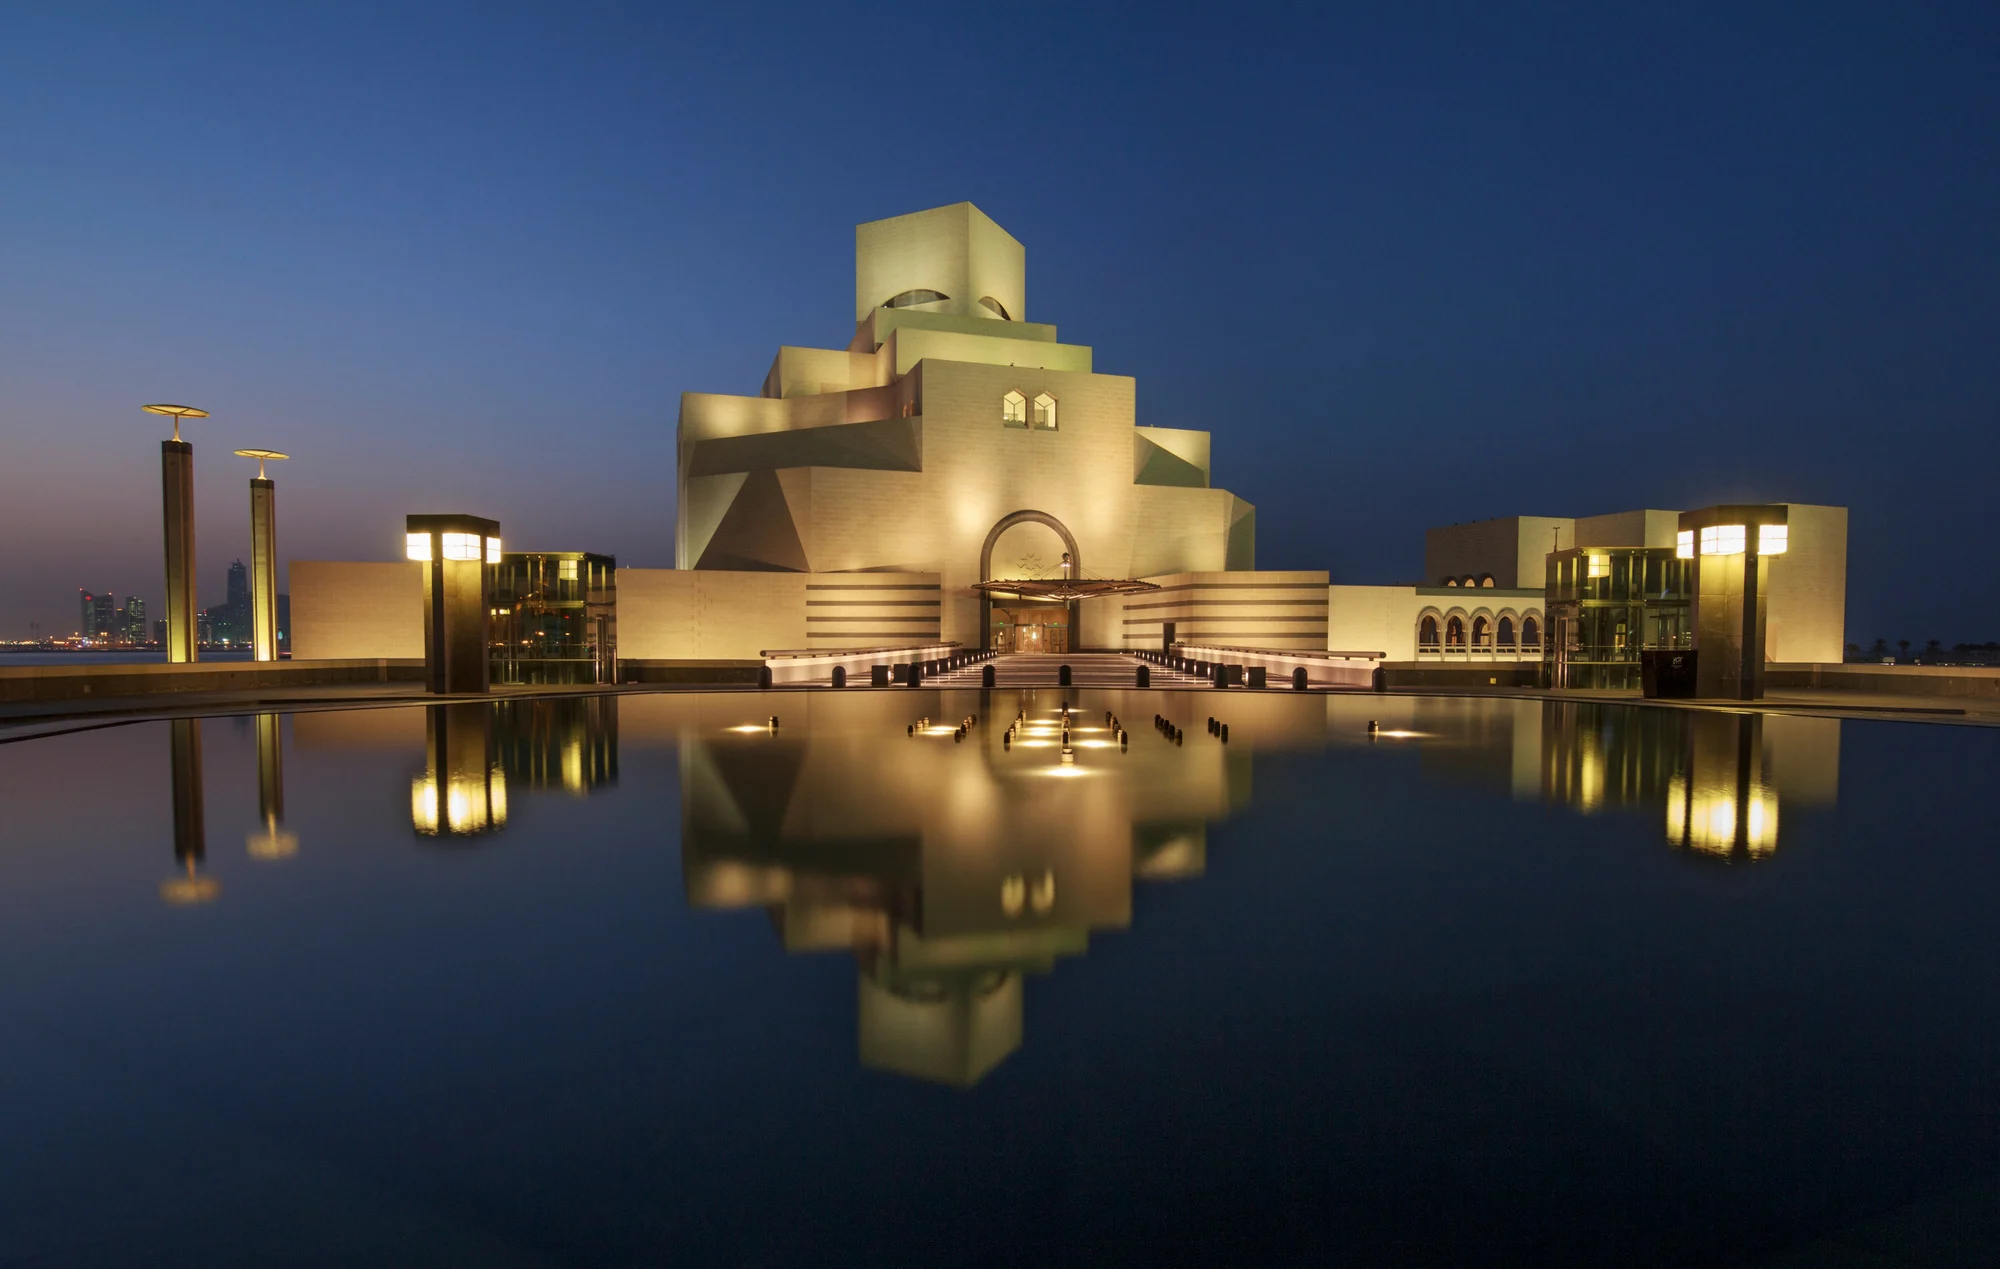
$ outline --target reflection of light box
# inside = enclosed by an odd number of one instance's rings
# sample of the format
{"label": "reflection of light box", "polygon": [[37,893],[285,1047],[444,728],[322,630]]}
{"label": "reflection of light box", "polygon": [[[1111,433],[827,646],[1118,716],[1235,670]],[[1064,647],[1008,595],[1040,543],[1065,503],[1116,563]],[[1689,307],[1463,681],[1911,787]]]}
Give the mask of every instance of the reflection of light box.
{"label": "reflection of light box", "polygon": [[427,685],[432,693],[486,692],[488,685],[489,663],[490,565],[499,562],[501,547],[498,522],[462,513],[406,516],[406,557],[424,565],[425,656]]}

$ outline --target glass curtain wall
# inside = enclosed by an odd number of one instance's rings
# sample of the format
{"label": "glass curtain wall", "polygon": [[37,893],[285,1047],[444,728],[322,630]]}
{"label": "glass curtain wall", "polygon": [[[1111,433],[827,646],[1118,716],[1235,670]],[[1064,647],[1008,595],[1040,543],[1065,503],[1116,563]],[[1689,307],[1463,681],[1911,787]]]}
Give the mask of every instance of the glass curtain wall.
{"label": "glass curtain wall", "polygon": [[1677,558],[1674,548],[1610,548],[1586,547],[1551,553],[1547,558],[1546,608],[1553,626],[1544,655],[1555,687],[1596,688],[1638,688],[1641,683],[1641,650],[1690,648],[1688,563]]}
{"label": "glass curtain wall", "polygon": [[491,680],[498,684],[587,684],[617,682],[615,557],[588,553],[506,553],[494,567]]}

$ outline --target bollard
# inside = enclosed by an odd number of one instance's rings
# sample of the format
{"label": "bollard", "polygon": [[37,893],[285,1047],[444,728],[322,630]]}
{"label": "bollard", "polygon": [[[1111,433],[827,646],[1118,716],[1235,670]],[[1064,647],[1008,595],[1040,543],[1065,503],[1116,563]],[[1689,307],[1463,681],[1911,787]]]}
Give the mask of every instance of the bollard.
{"label": "bollard", "polygon": [[1252,689],[1264,689],[1267,685],[1267,675],[1266,668],[1262,666],[1254,666],[1246,668],[1247,686]]}
{"label": "bollard", "polygon": [[1228,684],[1228,667],[1219,662],[1212,667],[1211,675],[1213,686],[1217,688],[1226,688]]}
{"label": "bollard", "polygon": [[870,666],[870,680],[871,686],[881,687],[890,685],[890,666],[886,664],[876,664]]}
{"label": "bollard", "polygon": [[1293,690],[1302,691],[1307,690],[1308,682],[1307,671],[1305,667],[1301,666],[1294,669],[1292,680]]}
{"label": "bollard", "polygon": [[913,661],[907,664],[904,677],[906,685],[912,687],[917,687],[921,686],[923,675],[921,664]]}
{"label": "bollard", "polygon": [[996,686],[996,671],[994,666],[989,663],[982,667],[982,686],[989,689]]}
{"label": "bollard", "polygon": [[1072,685],[1072,673],[1071,666],[1067,663],[1060,665],[1058,675],[1059,681],[1059,685],[1066,687]]}
{"label": "bollard", "polygon": [[846,684],[846,669],[842,666],[834,666],[832,673],[832,687],[837,688],[844,688]]}
{"label": "bollard", "polygon": [[1139,688],[1150,688],[1150,671],[1148,666],[1143,664],[1137,667],[1135,675],[1135,685]]}
{"label": "bollard", "polygon": [[767,665],[759,668],[759,689],[770,689],[773,684],[773,676],[771,668]]}
{"label": "bollard", "polygon": [[1224,744],[1228,743],[1229,737],[1229,729],[1227,724],[1221,724],[1219,731],[1219,738]]}

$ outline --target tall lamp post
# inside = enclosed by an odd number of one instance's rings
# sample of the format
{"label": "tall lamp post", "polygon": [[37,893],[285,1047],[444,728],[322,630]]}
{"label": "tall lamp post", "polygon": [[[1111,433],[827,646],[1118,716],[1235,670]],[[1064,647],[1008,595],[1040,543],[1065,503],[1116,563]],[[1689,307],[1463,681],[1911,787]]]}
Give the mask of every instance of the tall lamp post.
{"label": "tall lamp post", "polygon": [[287,454],[267,449],[238,449],[234,454],[258,460],[258,475],[250,481],[252,544],[251,592],[253,660],[260,662],[278,660],[274,483],[265,474],[266,461],[289,459]]}
{"label": "tall lamp post", "polygon": [[180,439],[180,424],[184,419],[207,418],[209,412],[195,407],[170,404],[147,404],[144,411],[173,418],[173,438],[162,442],[163,507],[166,587],[166,652],[169,663],[188,663],[198,660],[196,629],[196,593],[192,461],[192,445]]}

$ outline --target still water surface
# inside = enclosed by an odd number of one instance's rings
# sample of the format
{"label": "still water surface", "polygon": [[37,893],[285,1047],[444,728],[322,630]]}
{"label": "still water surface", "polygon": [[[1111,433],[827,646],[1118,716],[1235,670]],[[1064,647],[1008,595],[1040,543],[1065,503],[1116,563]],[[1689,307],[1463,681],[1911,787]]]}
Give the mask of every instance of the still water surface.
{"label": "still water surface", "polygon": [[[611,696],[152,722],[0,746],[0,1263],[65,1264],[1763,1264],[1805,1249],[1941,1236],[1990,1251],[2000,1153],[1995,837],[1987,817],[2000,734],[1987,730],[1527,701],[1081,691]],[[1073,704],[1067,763],[1058,706]]]}

